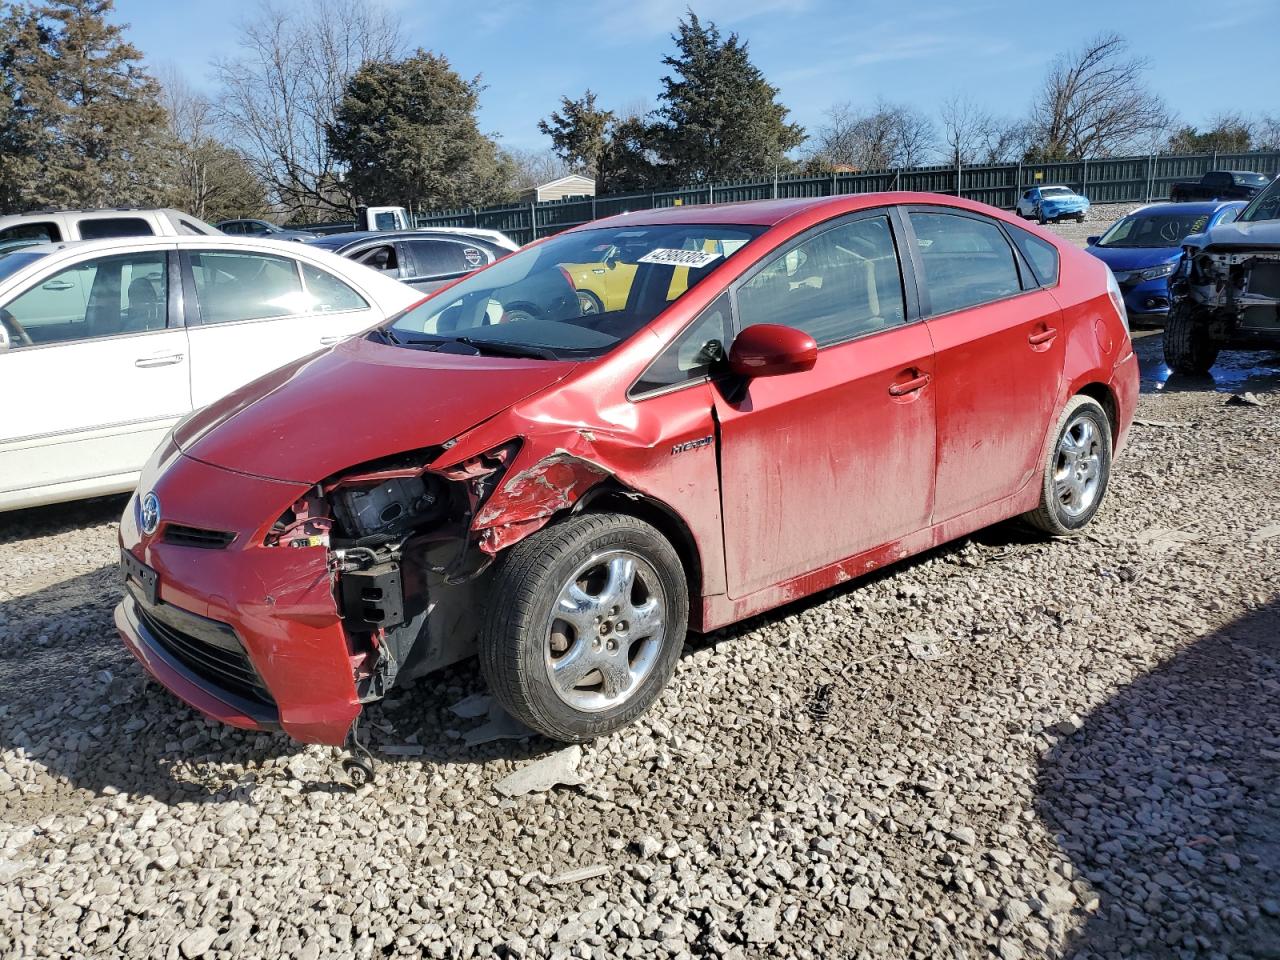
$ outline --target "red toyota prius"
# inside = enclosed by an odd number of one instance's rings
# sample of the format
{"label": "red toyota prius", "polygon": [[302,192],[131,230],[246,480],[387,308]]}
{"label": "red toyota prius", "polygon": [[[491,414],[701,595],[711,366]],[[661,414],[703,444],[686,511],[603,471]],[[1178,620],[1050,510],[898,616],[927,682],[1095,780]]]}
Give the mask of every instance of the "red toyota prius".
{"label": "red toyota prius", "polygon": [[688,630],[712,631],[1007,518],[1022,516],[1051,536],[1077,533],[1095,516],[1133,416],[1139,379],[1121,296],[1105,264],[993,207],[931,194],[892,193],[655,210],[602,220],[534,244],[442,290],[380,327],[272,373],[181,423],[151,458],[120,526],[126,592],[115,617],[126,644],[153,676],[197,710],[240,728],[281,729],[300,741],[343,744],[362,708],[401,682],[476,653],[497,700],[524,723],[554,739],[579,742],[619,728],[647,710],[671,676]]}

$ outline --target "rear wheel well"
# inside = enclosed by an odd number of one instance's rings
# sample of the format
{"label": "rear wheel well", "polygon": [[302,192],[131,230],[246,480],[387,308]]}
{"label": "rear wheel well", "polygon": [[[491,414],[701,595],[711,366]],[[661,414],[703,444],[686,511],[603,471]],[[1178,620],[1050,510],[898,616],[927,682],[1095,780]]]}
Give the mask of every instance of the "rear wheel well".
{"label": "rear wheel well", "polygon": [[694,538],[682,519],[665,504],[612,483],[607,483],[594,488],[582,497],[574,507],[574,513],[610,513],[631,516],[648,523],[659,531],[673,546],[680,558],[685,571],[689,589],[691,627],[695,627],[698,621],[702,594],[702,572],[700,556]]}
{"label": "rear wheel well", "polygon": [[1112,436],[1112,443],[1116,442],[1119,429],[1118,409],[1116,399],[1109,387],[1099,381],[1085,385],[1077,391],[1078,395],[1085,395],[1097,401],[1106,413]]}

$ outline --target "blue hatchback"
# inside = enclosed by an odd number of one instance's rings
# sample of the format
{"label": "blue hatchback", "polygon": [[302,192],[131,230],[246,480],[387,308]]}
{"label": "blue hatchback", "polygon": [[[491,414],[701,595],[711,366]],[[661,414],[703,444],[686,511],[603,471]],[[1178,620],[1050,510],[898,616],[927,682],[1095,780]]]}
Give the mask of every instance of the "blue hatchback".
{"label": "blue hatchback", "polygon": [[1130,321],[1162,324],[1170,307],[1169,277],[1176,269],[1182,254],[1181,245],[1184,238],[1233,220],[1246,205],[1244,201],[1210,201],[1200,202],[1159,203],[1142,207],[1114,223],[1102,236],[1088,237],[1088,251],[1110,267],[1122,291]]}

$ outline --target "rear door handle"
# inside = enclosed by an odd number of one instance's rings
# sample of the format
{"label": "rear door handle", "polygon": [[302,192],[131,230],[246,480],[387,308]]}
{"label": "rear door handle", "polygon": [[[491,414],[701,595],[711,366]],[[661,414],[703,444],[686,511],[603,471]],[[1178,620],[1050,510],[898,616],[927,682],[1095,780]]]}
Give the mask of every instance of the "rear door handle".
{"label": "rear door handle", "polygon": [[135,366],[141,368],[151,368],[165,366],[175,364],[181,362],[184,358],[184,353],[173,353],[135,359]]}
{"label": "rear door handle", "polygon": [[927,374],[921,374],[913,378],[902,382],[897,382],[890,385],[888,393],[892,396],[901,396],[921,390],[930,382],[930,376]]}
{"label": "rear door handle", "polygon": [[344,336],[324,336],[320,338],[320,343],[323,345],[333,345],[347,338]]}
{"label": "rear door handle", "polygon": [[1032,346],[1036,346],[1048,343],[1056,338],[1058,331],[1054,328],[1047,328],[1047,329],[1028,335],[1028,341]]}
{"label": "rear door handle", "polygon": [[62,281],[52,280],[42,285],[42,289],[49,291],[64,291],[72,288],[74,284],[68,281]]}

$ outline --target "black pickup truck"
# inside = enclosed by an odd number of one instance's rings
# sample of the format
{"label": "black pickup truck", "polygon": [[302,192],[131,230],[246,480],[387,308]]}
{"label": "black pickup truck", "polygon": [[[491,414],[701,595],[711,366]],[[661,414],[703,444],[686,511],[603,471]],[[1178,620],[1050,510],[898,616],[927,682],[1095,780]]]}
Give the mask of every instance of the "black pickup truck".
{"label": "black pickup truck", "polygon": [[1211,171],[1204,174],[1198,182],[1189,181],[1177,182],[1172,185],[1169,196],[1172,201],[1214,200],[1250,200],[1273,180],[1269,175],[1246,171]]}

